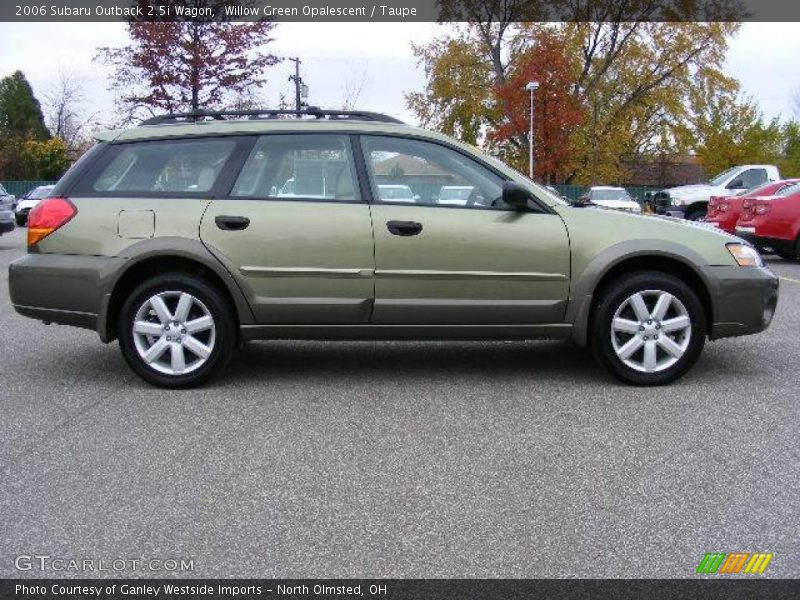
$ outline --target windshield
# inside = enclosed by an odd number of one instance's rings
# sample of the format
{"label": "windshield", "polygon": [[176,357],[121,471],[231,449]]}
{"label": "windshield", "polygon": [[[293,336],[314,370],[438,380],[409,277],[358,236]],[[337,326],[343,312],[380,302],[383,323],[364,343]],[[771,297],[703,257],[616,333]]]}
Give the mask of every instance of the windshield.
{"label": "windshield", "polygon": [[53,190],[54,186],[42,186],[36,188],[30,192],[27,197],[29,199],[40,199],[44,198]]}
{"label": "windshield", "polygon": [[719,186],[723,184],[727,178],[739,169],[738,167],[733,167],[719,174],[710,180],[709,180],[708,184],[714,186]]}
{"label": "windshield", "polygon": [[784,188],[774,194],[780,197],[784,197],[788,196],[793,195],[800,191],[800,183],[795,183]]}

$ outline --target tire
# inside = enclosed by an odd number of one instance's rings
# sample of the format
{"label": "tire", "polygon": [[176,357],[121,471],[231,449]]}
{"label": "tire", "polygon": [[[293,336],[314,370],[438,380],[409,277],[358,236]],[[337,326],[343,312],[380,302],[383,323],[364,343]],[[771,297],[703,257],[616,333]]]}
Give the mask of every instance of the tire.
{"label": "tire", "polygon": [[[189,388],[201,385],[224,368],[236,350],[237,324],[233,317],[233,311],[221,292],[202,278],[182,273],[170,273],[148,279],[133,290],[126,299],[119,313],[118,328],[120,349],[126,361],[133,371],[148,383],[165,388]],[[135,333],[134,325],[139,322]],[[146,360],[149,352],[151,360]]]}
{"label": "tire", "polygon": [[17,226],[22,227],[26,225],[27,221],[26,217],[20,216],[16,216],[15,218]]}
{"label": "tire", "polygon": [[690,221],[700,221],[704,220],[707,214],[707,211],[703,209],[694,209],[686,214],[686,219]]}
{"label": "tire", "polygon": [[[705,311],[696,293],[680,279],[662,272],[647,271],[621,277],[613,282],[602,293],[592,315],[591,330],[591,346],[597,360],[617,378],[625,383],[642,386],[667,384],[683,376],[695,363],[704,347],[707,328]],[[660,319],[657,314],[661,301],[667,310]],[[634,298],[636,294],[645,302],[643,306]],[[673,328],[667,333],[667,327]]]}
{"label": "tire", "polygon": [[790,261],[795,261],[799,258],[797,252],[793,251],[779,250],[775,250],[774,253],[782,259]]}

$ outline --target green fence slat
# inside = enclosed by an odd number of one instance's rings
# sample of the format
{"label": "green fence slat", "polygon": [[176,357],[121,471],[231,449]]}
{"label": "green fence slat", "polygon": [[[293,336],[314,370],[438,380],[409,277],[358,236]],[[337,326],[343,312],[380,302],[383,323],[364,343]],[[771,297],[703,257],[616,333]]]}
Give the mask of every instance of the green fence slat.
{"label": "green fence slat", "polygon": [[28,192],[36,187],[47,185],[54,185],[57,181],[0,181],[0,185],[2,185],[8,193],[20,198]]}

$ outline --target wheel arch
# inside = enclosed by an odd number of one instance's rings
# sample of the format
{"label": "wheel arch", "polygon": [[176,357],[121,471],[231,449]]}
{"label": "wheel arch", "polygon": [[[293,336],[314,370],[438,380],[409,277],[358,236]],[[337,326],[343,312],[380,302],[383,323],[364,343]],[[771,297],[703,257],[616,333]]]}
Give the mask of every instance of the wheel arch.
{"label": "wheel arch", "polygon": [[601,253],[589,264],[573,287],[573,291],[567,313],[567,320],[573,322],[573,339],[581,346],[587,345],[591,322],[595,307],[604,290],[615,280],[624,274],[642,271],[654,271],[663,272],[677,277],[689,285],[698,296],[703,307],[709,333],[713,320],[713,302],[710,285],[699,265],[704,263],[698,254],[688,249],[658,240],[643,244],[640,248],[633,250],[625,243]]}
{"label": "wheel arch", "polygon": [[98,320],[98,332],[104,342],[113,341],[117,337],[116,319],[126,297],[136,286],[149,277],[169,272],[180,272],[202,277],[220,290],[233,309],[237,325],[254,323],[253,314],[239,285],[227,268],[216,259],[199,241],[187,240],[183,238],[159,238],[156,243],[141,242],[130,247],[122,257],[127,259],[127,265],[108,286]]}

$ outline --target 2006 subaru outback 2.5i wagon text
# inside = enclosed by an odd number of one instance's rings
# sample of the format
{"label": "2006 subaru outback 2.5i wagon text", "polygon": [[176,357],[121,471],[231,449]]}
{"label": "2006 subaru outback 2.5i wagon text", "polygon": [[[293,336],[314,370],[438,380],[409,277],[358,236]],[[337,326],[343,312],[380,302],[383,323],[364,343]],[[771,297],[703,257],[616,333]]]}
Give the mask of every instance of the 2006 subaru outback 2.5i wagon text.
{"label": "2006 subaru outback 2.5i wagon text", "polygon": [[[588,346],[616,377],[633,384],[664,384],[684,374],[696,360],[706,340],[760,332],[769,325],[777,303],[778,281],[751,246],[737,238],[700,225],[595,208],[572,207],[502,163],[452,139],[377,114],[310,110],[300,114],[275,111],[167,116],[151,119],[135,129],[106,133],[29,215],[28,254],[10,265],[10,299],[19,313],[36,319],[94,329],[105,343],[118,338],[124,357],[135,372],[153,384],[168,387],[196,386],[221,369],[241,342],[256,339],[505,339],[562,336]],[[403,201],[381,199],[381,186],[408,186],[414,193]],[[442,187],[469,190],[458,199],[440,202]]]}

